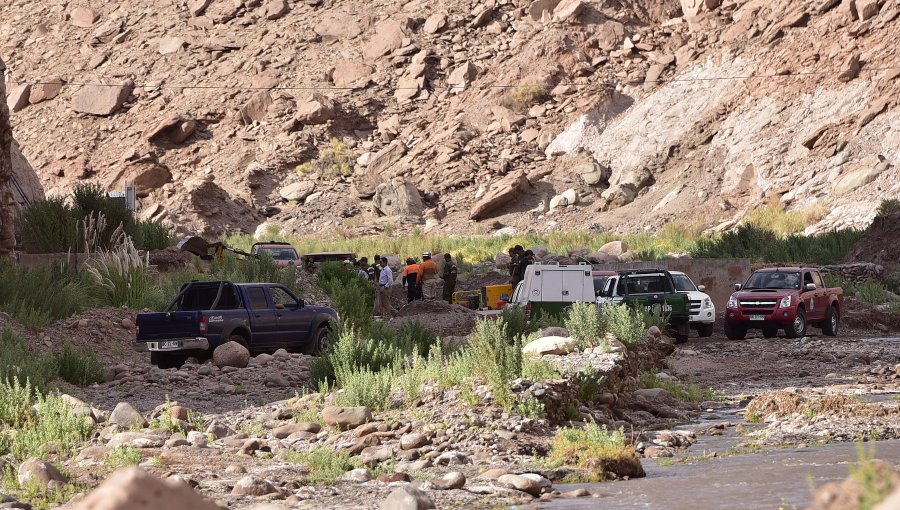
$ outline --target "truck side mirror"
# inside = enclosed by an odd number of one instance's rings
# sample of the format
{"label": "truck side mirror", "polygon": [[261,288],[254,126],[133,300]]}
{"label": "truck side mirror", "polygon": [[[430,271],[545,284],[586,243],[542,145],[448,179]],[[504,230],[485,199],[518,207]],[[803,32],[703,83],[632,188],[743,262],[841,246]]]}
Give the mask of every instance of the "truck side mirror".
{"label": "truck side mirror", "polygon": [[699,285],[698,288],[699,292],[705,292],[706,290],[706,289],[705,285]]}
{"label": "truck side mirror", "polygon": [[813,283],[807,283],[805,286],[805,290],[808,291],[815,291],[817,288],[815,284]]}
{"label": "truck side mirror", "polygon": [[305,305],[304,300],[300,299],[298,300],[297,309],[300,309],[304,307]]}
{"label": "truck side mirror", "polygon": [[742,288],[742,284],[735,284],[734,287],[735,291],[740,291]]}
{"label": "truck side mirror", "polygon": [[276,303],[278,304],[275,304],[274,308],[278,310],[282,310],[285,309],[285,305],[281,303]]}

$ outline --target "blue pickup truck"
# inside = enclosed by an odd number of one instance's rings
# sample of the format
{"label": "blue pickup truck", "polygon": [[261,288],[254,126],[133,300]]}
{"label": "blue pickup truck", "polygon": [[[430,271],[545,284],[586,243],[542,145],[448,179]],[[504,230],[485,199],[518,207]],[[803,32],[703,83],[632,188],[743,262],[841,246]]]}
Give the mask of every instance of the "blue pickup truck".
{"label": "blue pickup truck", "polygon": [[241,343],[252,352],[271,351],[281,348],[314,354],[324,347],[330,329],[339,320],[336,311],[330,308],[307,305],[283,285],[266,283],[235,284],[227,281],[203,281],[186,283],[164,312],[137,314],[136,342],[145,345],[151,354],[151,362],[161,368],[179,367],[190,356],[201,358],[210,356],[216,347],[230,341]]}

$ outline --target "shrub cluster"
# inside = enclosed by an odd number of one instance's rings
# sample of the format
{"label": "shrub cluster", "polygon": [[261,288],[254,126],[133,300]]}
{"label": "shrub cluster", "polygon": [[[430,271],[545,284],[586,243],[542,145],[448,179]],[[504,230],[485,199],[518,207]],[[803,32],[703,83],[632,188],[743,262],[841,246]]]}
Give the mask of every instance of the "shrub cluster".
{"label": "shrub cluster", "polygon": [[139,220],[120,202],[108,199],[100,184],[82,184],[76,186],[69,199],[62,197],[49,198],[35,203],[26,208],[17,222],[17,234],[25,251],[32,253],[60,253],[81,251],[87,241],[84,225],[101,217],[105,219],[104,224],[96,239],[99,248],[110,248],[117,243],[116,231],[122,231],[133,239],[135,246],[142,250],[153,250],[166,248],[172,244],[172,232],[160,222]]}
{"label": "shrub cluster", "polygon": [[852,246],[862,237],[863,232],[851,230],[834,231],[807,236],[795,234],[782,237],[771,231],[749,224],[744,224],[737,229],[714,238],[702,238],[698,240],[696,246],[691,252],[693,258],[749,258],[755,262],[778,263],[799,263],[824,265],[838,263],[844,259]]}

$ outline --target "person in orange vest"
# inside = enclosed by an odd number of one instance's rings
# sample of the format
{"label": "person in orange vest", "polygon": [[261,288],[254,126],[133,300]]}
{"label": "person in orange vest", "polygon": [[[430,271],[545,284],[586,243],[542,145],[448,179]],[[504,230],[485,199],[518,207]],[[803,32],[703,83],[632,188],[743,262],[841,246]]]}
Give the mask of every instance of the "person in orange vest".
{"label": "person in orange vest", "polygon": [[436,263],[432,260],[430,252],[424,252],[422,256],[423,260],[419,267],[419,271],[418,278],[422,285],[422,294],[424,299],[433,301],[436,297],[439,269]]}
{"label": "person in orange vest", "polygon": [[406,265],[402,272],[403,284],[407,289],[407,293],[408,303],[410,303],[418,298],[418,283],[419,265],[411,258],[406,258]]}

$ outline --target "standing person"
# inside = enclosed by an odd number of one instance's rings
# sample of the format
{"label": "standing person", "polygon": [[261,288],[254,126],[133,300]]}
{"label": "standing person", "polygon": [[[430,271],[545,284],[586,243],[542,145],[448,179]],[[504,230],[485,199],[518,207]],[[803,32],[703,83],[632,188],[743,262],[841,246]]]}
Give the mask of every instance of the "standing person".
{"label": "standing person", "polygon": [[519,265],[517,271],[517,275],[518,279],[517,283],[523,280],[525,276],[526,272],[528,266],[535,263],[535,258],[533,253],[530,249],[526,251],[524,251],[522,257],[520,258]]}
{"label": "standing person", "polygon": [[422,291],[423,299],[428,300],[432,300],[436,298],[437,279],[439,271],[437,264],[432,260],[430,252],[424,252],[422,256],[423,260],[419,267],[419,273],[418,278],[422,285]]}
{"label": "standing person", "polygon": [[443,293],[443,299],[452,304],[458,273],[458,266],[452,261],[452,257],[450,253],[445,253],[444,258],[444,263],[440,278],[444,280]]}
{"label": "standing person", "polygon": [[419,266],[413,258],[406,258],[406,265],[403,270],[402,274],[403,280],[403,284],[407,289],[407,295],[408,303],[410,303],[418,298],[418,280]]}
{"label": "standing person", "polygon": [[382,257],[377,290],[379,308],[376,313],[385,317],[390,317],[394,312],[390,294],[391,287],[393,283],[393,272],[388,266],[388,261],[386,257]]}
{"label": "standing person", "polygon": [[518,264],[518,259],[515,247],[508,248],[508,253],[510,260],[508,267],[508,271],[510,278],[511,283],[515,286],[515,275]]}
{"label": "standing person", "polygon": [[524,272],[521,271],[521,262],[525,255],[525,249],[520,245],[516,245],[513,249],[514,256],[511,265],[511,270],[512,284],[513,288],[524,279]]}
{"label": "standing person", "polygon": [[376,254],[373,259],[371,266],[367,270],[371,281],[377,288],[377,281],[378,283],[381,268],[380,268],[379,264],[381,257]]}
{"label": "standing person", "polygon": [[368,270],[368,262],[365,256],[359,260],[357,264],[356,271],[357,276],[364,280],[369,280]]}

